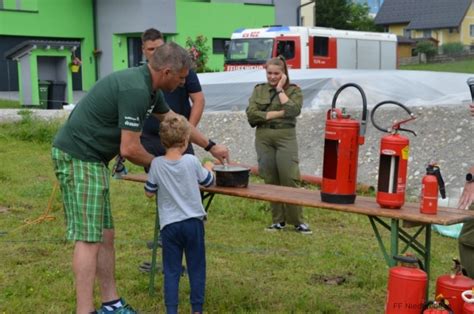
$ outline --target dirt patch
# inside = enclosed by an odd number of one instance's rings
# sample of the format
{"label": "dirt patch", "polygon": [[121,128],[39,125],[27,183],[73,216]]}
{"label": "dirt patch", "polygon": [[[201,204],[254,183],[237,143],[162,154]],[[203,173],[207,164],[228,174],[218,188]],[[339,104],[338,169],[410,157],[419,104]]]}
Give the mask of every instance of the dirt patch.
{"label": "dirt patch", "polygon": [[0,213],[4,213],[8,212],[8,208],[0,205]]}
{"label": "dirt patch", "polygon": [[318,284],[333,285],[340,285],[344,283],[347,279],[349,277],[353,275],[349,272],[349,273],[341,275],[329,275],[313,274],[309,279],[309,284],[314,285]]}

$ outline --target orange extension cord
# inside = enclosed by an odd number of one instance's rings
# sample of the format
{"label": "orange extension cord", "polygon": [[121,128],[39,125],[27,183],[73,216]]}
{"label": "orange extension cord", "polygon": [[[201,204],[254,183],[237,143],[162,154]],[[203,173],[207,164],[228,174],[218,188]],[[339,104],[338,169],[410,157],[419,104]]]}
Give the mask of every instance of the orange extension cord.
{"label": "orange extension cord", "polygon": [[51,215],[50,214],[50,213],[52,209],[52,204],[56,194],[59,184],[56,180],[49,198],[48,204],[46,209],[42,215],[35,219],[26,219],[24,220],[24,224],[12,230],[12,232],[20,229],[27,226],[37,224],[46,221],[52,221],[56,219],[57,218]]}

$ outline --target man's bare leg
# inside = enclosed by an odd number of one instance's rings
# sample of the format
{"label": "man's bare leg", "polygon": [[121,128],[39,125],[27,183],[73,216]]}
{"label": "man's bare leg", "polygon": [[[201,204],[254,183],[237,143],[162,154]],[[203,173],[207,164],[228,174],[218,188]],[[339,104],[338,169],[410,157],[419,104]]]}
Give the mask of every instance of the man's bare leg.
{"label": "man's bare leg", "polygon": [[103,234],[103,242],[102,242],[98,253],[97,268],[97,277],[99,281],[101,294],[102,302],[106,302],[119,299],[116,289],[115,278],[115,261],[114,238],[114,229],[104,229]]}
{"label": "man's bare leg", "polygon": [[75,279],[76,296],[77,300],[76,311],[77,314],[88,314],[95,311],[93,296],[93,290],[96,273],[97,261],[98,254],[101,243],[91,243],[80,241],[76,241],[75,244],[73,256],[73,268]]}

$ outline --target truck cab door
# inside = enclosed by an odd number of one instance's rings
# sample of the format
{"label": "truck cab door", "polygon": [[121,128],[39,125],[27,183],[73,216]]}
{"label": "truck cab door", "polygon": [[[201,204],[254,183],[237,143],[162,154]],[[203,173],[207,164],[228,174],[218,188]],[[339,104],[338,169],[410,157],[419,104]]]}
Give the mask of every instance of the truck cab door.
{"label": "truck cab door", "polygon": [[[338,61],[337,58],[337,39],[329,37],[321,36],[309,36],[309,68],[337,68]],[[347,53],[353,53],[352,51]]]}
{"label": "truck cab door", "polygon": [[276,37],[274,49],[273,48],[274,53],[273,57],[277,57],[277,56],[281,55],[285,57],[288,68],[297,69],[301,68],[301,47],[300,40],[298,36],[282,36],[280,37]]}

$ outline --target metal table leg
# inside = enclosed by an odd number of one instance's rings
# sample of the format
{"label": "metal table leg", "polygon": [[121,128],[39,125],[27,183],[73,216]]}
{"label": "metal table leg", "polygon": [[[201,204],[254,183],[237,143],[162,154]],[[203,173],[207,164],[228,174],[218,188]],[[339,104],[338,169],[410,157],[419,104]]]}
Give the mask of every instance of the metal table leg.
{"label": "metal table leg", "polygon": [[[419,226],[417,231],[412,235],[410,234],[399,225],[399,220],[392,218],[390,225],[378,217],[374,216],[368,216],[376,237],[377,241],[382,252],[387,265],[390,267],[396,266],[396,262],[392,257],[401,253],[405,253],[410,248],[414,250],[420,256],[424,263],[424,269],[427,274],[429,283],[430,273],[431,251],[431,224],[426,224]],[[381,226],[390,232],[390,255],[384,243],[377,225]],[[417,240],[417,239],[424,230],[425,238],[424,244]],[[400,240],[406,244],[400,252],[399,247],[399,242]],[[426,295],[429,296],[429,284],[427,286]]]}

